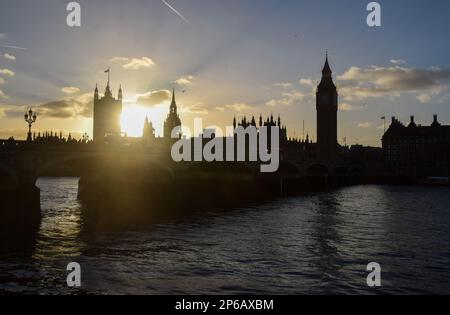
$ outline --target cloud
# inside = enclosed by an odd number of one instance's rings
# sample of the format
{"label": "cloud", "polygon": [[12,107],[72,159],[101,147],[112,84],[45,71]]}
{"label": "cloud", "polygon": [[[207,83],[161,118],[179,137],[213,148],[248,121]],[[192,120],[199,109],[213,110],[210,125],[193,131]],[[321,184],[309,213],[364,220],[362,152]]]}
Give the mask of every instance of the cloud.
{"label": "cloud", "polygon": [[137,102],[142,105],[149,106],[153,106],[158,105],[171,100],[172,95],[170,91],[166,90],[156,90],[158,91],[153,91],[138,95],[137,96]]}
{"label": "cloud", "polygon": [[113,62],[121,63],[123,68],[129,70],[139,70],[143,68],[148,68],[155,65],[154,61],[151,58],[147,57],[135,58],[119,57],[115,57],[109,60]]}
{"label": "cloud", "polygon": [[[66,97],[62,99],[48,102],[33,107],[33,110],[37,113],[38,117],[57,118],[62,119],[91,118],[93,110],[93,98],[92,93],[86,93],[76,97]],[[7,106],[4,110],[5,115],[9,117],[12,116],[16,116],[20,117],[30,108],[27,106]]]}
{"label": "cloud", "polygon": [[208,114],[208,110],[206,109],[202,103],[198,103],[191,106],[183,107],[181,108],[181,112],[189,114],[206,115]]}
{"label": "cloud", "polygon": [[406,63],[406,61],[402,59],[391,59],[390,62],[391,63],[395,65],[402,65]]}
{"label": "cloud", "polygon": [[130,59],[129,58],[123,57],[115,57],[111,59],[110,58],[110,62],[126,62]]}
{"label": "cloud", "polygon": [[74,94],[80,92],[80,89],[76,87],[64,87],[63,89],[62,87],[62,92],[66,94]]}
{"label": "cloud", "polygon": [[12,60],[12,61],[16,60],[16,57],[13,55],[6,53],[1,56],[5,58],[5,59]]}
{"label": "cloud", "polygon": [[187,86],[194,85],[193,79],[194,81],[195,77],[191,75],[186,75],[188,76],[183,76],[174,81],[173,82],[181,86]]}
{"label": "cloud", "polygon": [[358,127],[361,128],[370,128],[372,127],[372,123],[368,122],[366,122],[358,124]]}
{"label": "cloud", "polygon": [[227,109],[233,110],[238,112],[242,112],[243,111],[251,108],[252,107],[245,103],[235,103],[231,104],[228,104],[223,106],[217,107],[215,108],[218,110],[223,112],[224,111]]}
{"label": "cloud", "polygon": [[396,66],[390,67],[381,67],[373,66],[364,68],[354,67],[349,68],[345,73],[337,78],[340,94],[343,95],[345,100],[350,100],[354,98],[361,98],[393,96],[399,96],[403,93],[415,93],[426,92],[439,93],[448,88],[448,84],[443,81],[450,80],[450,69],[431,68],[427,69],[415,68],[408,68]]}
{"label": "cloud", "polygon": [[93,109],[93,98],[91,93],[87,93],[77,97],[67,97],[57,101],[50,102],[40,105],[35,108],[36,112],[40,115],[48,117],[65,119],[84,118],[91,118]]}
{"label": "cloud", "polygon": [[339,105],[339,109],[342,111],[350,111],[354,110],[354,108],[351,104],[347,103],[342,103]]}
{"label": "cloud", "polygon": [[1,76],[0,78],[0,85],[4,84],[5,82],[5,81]]}
{"label": "cloud", "polygon": [[8,97],[1,89],[0,92],[0,98],[7,99]]}
{"label": "cloud", "polygon": [[431,94],[425,93],[423,93],[419,95],[418,94],[417,99],[422,103],[427,103],[431,101]]}
{"label": "cloud", "polygon": [[273,99],[267,102],[266,101],[266,105],[271,107],[282,106],[289,106],[297,102],[303,101],[305,99],[306,95],[306,94],[300,91],[292,90],[294,91],[285,92],[282,94],[282,98],[278,99]]}
{"label": "cloud", "polygon": [[314,87],[314,85],[315,85],[313,80],[311,79],[302,79],[304,78],[300,79],[299,83],[302,85],[311,86],[309,87]]}
{"label": "cloud", "polygon": [[282,82],[280,83],[275,83],[274,85],[275,87],[279,87],[283,89],[288,89],[293,87],[293,85],[291,83],[287,82]]}
{"label": "cloud", "polygon": [[5,33],[0,33],[0,39],[6,39],[7,37]]}
{"label": "cloud", "polygon": [[3,68],[4,69],[0,69],[0,75],[10,76],[11,77],[15,75],[15,72],[9,69]]}

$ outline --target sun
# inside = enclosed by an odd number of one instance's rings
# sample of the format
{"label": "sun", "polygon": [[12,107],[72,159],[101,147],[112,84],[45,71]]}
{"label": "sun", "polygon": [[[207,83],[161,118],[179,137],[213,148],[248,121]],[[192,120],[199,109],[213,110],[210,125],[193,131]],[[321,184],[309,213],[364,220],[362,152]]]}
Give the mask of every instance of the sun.
{"label": "sun", "polygon": [[163,123],[168,110],[163,104],[155,106],[150,108],[138,105],[128,105],[124,107],[122,112],[121,119],[121,124],[122,132],[131,137],[142,137],[143,133],[143,129],[144,123],[146,116],[152,122],[156,132],[156,136],[161,136],[163,128]]}

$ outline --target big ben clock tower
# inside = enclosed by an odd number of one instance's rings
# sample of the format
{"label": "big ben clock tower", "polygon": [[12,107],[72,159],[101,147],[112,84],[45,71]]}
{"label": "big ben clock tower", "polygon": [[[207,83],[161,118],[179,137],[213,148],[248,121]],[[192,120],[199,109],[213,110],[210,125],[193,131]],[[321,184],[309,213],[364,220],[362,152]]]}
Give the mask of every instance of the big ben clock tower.
{"label": "big ben clock tower", "polygon": [[337,123],[338,101],[338,95],[337,90],[332,78],[332,71],[329,65],[328,59],[328,55],[327,53],[325,65],[322,71],[322,78],[317,90],[316,98],[317,118],[317,150],[319,161],[329,164],[335,162],[337,154],[337,149],[338,145],[337,138]]}

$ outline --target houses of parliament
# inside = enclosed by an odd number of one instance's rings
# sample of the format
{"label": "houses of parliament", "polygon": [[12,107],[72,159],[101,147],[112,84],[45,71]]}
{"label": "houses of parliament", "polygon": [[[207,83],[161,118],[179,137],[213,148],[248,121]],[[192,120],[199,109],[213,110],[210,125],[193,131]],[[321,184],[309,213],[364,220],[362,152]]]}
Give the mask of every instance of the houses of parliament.
{"label": "houses of parliament", "polygon": [[[336,158],[339,146],[337,136],[338,93],[332,78],[332,72],[327,55],[322,72],[322,78],[317,90],[316,100],[317,122],[317,143],[312,143],[308,134],[305,139],[288,139],[287,127],[282,124],[281,117],[274,119],[273,115],[265,119],[261,115],[257,123],[255,117],[248,119],[244,116],[239,123],[235,118],[233,122],[234,128],[241,126],[246,128],[250,126],[259,127],[280,127],[280,149],[283,154],[299,156],[303,158],[320,160],[325,163],[332,163]],[[99,96],[98,86],[95,88],[94,97],[94,143],[108,143],[120,141],[122,134],[120,124],[120,119],[123,103],[123,92],[120,86],[117,98],[112,95],[109,78],[103,98]],[[181,127],[182,123],[180,118],[174,88],[167,118],[164,123],[164,134],[162,138],[156,138],[155,129],[151,121],[146,117],[143,129],[143,135],[141,139],[144,144],[171,143],[172,139],[172,130],[176,127]]]}

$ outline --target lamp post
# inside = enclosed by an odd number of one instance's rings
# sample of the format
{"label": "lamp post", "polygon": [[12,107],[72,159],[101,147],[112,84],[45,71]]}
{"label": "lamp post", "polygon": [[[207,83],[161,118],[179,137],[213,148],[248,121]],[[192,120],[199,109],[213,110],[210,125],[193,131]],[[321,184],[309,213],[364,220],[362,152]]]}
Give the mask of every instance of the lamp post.
{"label": "lamp post", "polygon": [[29,123],[28,124],[29,129],[27,139],[28,143],[32,141],[32,136],[31,129],[32,125],[36,122],[37,118],[37,115],[33,112],[31,108],[30,109],[24,116],[25,122]]}

